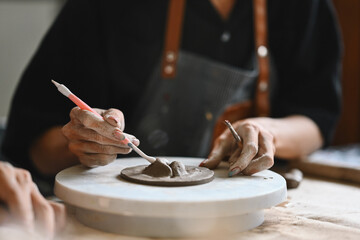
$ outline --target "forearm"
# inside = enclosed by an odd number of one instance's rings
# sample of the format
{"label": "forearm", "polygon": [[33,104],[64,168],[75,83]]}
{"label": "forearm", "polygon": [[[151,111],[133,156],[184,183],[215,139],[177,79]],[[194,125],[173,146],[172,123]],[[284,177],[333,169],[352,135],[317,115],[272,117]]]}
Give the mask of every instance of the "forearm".
{"label": "forearm", "polygon": [[68,141],[63,134],[61,128],[63,127],[59,126],[50,129],[41,136],[30,148],[30,157],[33,163],[39,172],[45,175],[54,175],[63,169],[78,163],[77,157],[68,149]]}
{"label": "forearm", "polygon": [[267,118],[259,118],[253,119],[260,124],[269,131],[271,132],[274,137],[275,147],[276,148],[275,155],[277,157],[287,159],[296,159],[303,156],[307,155],[318,149],[323,145],[323,141],[322,136],[318,127],[312,120],[304,116],[297,115],[295,116],[291,116],[284,118],[279,119]]}

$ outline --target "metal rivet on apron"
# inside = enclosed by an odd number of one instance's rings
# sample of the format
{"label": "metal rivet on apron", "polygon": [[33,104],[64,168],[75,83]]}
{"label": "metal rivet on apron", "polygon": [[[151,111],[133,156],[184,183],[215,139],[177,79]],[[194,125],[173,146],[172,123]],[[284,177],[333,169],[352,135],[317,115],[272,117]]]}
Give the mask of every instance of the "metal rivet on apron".
{"label": "metal rivet on apron", "polygon": [[262,45],[258,47],[257,52],[260,57],[266,57],[268,54],[268,49],[264,46]]}
{"label": "metal rivet on apron", "polygon": [[168,51],[166,54],[166,61],[169,62],[173,62],[175,59],[175,53],[171,51]]}
{"label": "metal rivet on apron", "polygon": [[267,91],[268,87],[268,84],[265,82],[260,82],[259,85],[259,90],[263,92],[266,91]]}
{"label": "metal rivet on apron", "polygon": [[213,118],[213,114],[210,112],[206,112],[205,114],[205,118],[209,121],[211,121]]}
{"label": "metal rivet on apron", "polygon": [[174,69],[174,67],[173,66],[169,64],[170,65],[166,65],[164,69],[164,71],[166,74],[170,74],[173,73]]}
{"label": "metal rivet on apron", "polygon": [[221,36],[220,38],[222,42],[228,42],[229,41],[231,37],[231,33],[228,31],[224,31]]}

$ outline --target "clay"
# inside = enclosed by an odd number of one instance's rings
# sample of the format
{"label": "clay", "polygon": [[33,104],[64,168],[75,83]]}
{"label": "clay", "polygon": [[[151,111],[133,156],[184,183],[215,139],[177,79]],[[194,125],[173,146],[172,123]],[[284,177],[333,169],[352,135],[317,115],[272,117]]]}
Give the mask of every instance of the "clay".
{"label": "clay", "polygon": [[147,185],[168,186],[184,186],[197,185],[207,183],[213,180],[214,176],[214,172],[206,168],[201,167],[189,166],[185,166],[182,162],[174,161],[169,164],[166,159],[161,159],[157,158],[156,161],[149,165],[142,165],[123,169],[120,175],[123,179],[133,182]]}
{"label": "clay", "polygon": [[297,188],[300,184],[303,178],[303,174],[299,169],[293,168],[295,169],[292,169],[288,172],[281,174],[285,179],[287,184],[287,187],[288,189]]}
{"label": "clay", "polygon": [[180,176],[181,177],[186,175],[189,174],[186,170],[185,165],[183,163],[176,161],[172,161],[174,162],[171,162],[170,166],[173,172],[173,173],[172,177]]}
{"label": "clay", "polygon": [[156,158],[156,161],[151,164],[144,169],[142,173],[153,177],[159,177],[172,176],[173,172],[171,167],[167,164],[167,161],[161,158]]}

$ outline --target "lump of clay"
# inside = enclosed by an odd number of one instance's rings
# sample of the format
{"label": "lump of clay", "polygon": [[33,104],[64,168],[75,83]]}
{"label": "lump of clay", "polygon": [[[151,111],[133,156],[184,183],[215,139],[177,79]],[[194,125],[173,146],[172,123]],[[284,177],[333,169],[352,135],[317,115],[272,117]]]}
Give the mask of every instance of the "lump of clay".
{"label": "lump of clay", "polygon": [[172,170],[173,174],[172,177],[175,177],[180,176],[180,177],[188,174],[188,172],[187,172],[184,164],[180,162],[174,161],[172,162],[171,162],[170,166]]}
{"label": "lump of clay", "polygon": [[297,188],[302,180],[303,178],[303,173],[298,169],[293,169],[281,175],[285,178],[287,184],[287,188],[290,189]]}
{"label": "lump of clay", "polygon": [[193,166],[187,166],[180,162],[175,161],[171,162],[164,158],[157,158],[154,162],[149,165],[142,165],[130,167],[126,168],[121,171],[121,176],[122,178],[131,182],[149,185],[160,186],[189,186],[207,183],[214,179],[214,172],[206,168],[199,167]]}
{"label": "lump of clay", "polygon": [[155,161],[145,168],[142,173],[153,177],[161,177],[172,176],[173,172],[172,173],[172,169],[167,163],[167,159],[157,158],[156,157],[156,161]]}

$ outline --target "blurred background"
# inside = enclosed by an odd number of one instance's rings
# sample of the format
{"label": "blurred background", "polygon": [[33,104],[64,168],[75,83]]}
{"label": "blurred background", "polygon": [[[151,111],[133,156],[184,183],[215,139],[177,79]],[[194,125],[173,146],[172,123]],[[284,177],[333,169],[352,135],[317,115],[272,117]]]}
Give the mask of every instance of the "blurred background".
{"label": "blurred background", "polygon": [[342,76],[343,94],[343,111],[333,143],[337,145],[341,144],[358,143],[360,142],[360,0],[332,0],[335,6],[342,31],[345,50],[345,53],[343,61],[343,72]]}
{"label": "blurred background", "polygon": [[[7,115],[10,107],[11,98],[22,73],[38,46],[43,36],[51,24],[66,0],[0,0],[0,126],[4,124]],[[343,73],[343,113],[339,123],[333,145],[340,145],[360,142],[360,32],[360,0],[333,0],[334,5],[338,14],[339,20],[342,30],[345,49]]]}
{"label": "blurred background", "polygon": [[11,98],[22,73],[38,46],[42,38],[61,8],[65,0],[0,0],[0,116],[4,122],[4,116],[7,116],[10,106]]}
{"label": "blurred background", "polygon": [[[21,75],[38,46],[42,38],[58,13],[66,0],[0,0],[0,146],[5,130],[6,120],[10,107],[11,99]],[[3,158],[0,151],[0,160]]]}

